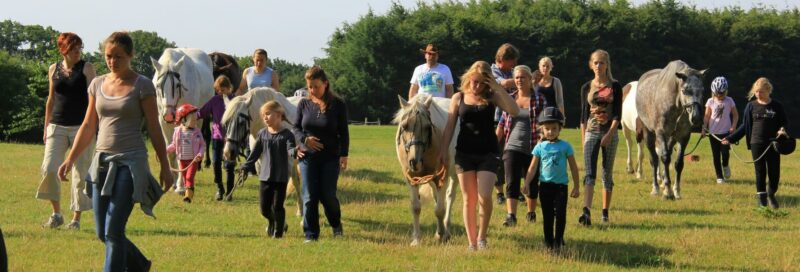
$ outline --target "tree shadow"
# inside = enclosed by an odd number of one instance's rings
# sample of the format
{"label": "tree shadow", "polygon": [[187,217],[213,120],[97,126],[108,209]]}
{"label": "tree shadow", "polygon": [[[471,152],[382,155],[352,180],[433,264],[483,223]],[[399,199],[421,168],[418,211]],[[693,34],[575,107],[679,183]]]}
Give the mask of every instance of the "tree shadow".
{"label": "tree shadow", "polygon": [[800,196],[796,195],[781,195],[779,190],[777,194],[776,193],[776,198],[777,198],[781,208],[796,207],[800,206]]}
{"label": "tree shadow", "polygon": [[191,237],[195,236],[200,237],[206,237],[217,238],[221,237],[238,238],[253,238],[262,237],[262,235],[258,235],[250,233],[235,232],[223,233],[212,232],[202,231],[188,231],[172,229],[126,229],[126,235],[137,236],[158,236],[181,237]]}
{"label": "tree shadow", "polygon": [[[393,244],[406,245],[410,243],[412,239],[412,233],[413,229],[412,218],[408,213],[408,223],[396,223],[359,218],[355,219],[342,219],[353,223],[362,230],[354,234],[356,238],[366,240],[378,244],[385,244],[389,243]],[[435,221],[426,223],[420,222],[421,240],[426,243],[438,244],[435,237],[437,227]],[[463,226],[454,224],[451,222],[449,227],[450,229],[450,242],[456,237],[462,237],[464,234]],[[393,235],[383,235],[388,233]]]}
{"label": "tree shadow", "polygon": [[657,247],[643,243],[628,243],[599,241],[577,240],[567,240],[566,245],[561,254],[566,258],[595,263],[612,265],[627,268],[639,268],[643,267],[660,268],[673,268],[674,264],[667,259],[672,250],[667,248],[663,248]]}
{"label": "tree shadow", "polygon": [[647,231],[662,230],[687,229],[713,229],[739,231],[774,231],[775,227],[758,226],[744,227],[738,226],[722,225],[707,223],[683,222],[665,224],[649,221],[650,222],[628,223],[618,223],[593,226],[591,227],[603,230],[623,229],[628,230],[643,230]]}
{"label": "tree shadow", "polygon": [[370,169],[360,168],[358,169],[350,170],[341,172],[341,175],[355,180],[364,180],[376,183],[397,184],[405,184],[404,180],[395,176],[392,172],[384,171],[378,171]]}
{"label": "tree shadow", "polygon": [[340,201],[344,203],[364,203],[385,202],[398,201],[402,200],[407,197],[403,195],[389,194],[381,192],[372,191],[368,192],[354,188],[339,188],[337,191],[337,196]]}
{"label": "tree shadow", "polygon": [[665,209],[651,208],[636,208],[636,209],[621,207],[623,208],[617,208],[617,210],[636,213],[645,214],[653,214],[657,213],[679,215],[698,215],[696,216],[714,215],[719,214],[719,212],[707,210],[686,208],[678,210]]}

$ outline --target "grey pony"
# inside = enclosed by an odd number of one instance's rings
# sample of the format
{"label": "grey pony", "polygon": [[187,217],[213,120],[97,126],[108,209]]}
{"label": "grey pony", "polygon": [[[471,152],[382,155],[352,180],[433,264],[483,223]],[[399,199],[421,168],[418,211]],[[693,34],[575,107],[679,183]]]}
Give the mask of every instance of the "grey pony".
{"label": "grey pony", "polygon": [[[707,70],[697,71],[684,62],[676,59],[662,69],[654,69],[645,73],[640,77],[636,101],[636,106],[643,129],[644,139],[650,153],[650,162],[653,169],[653,182],[652,195],[658,195],[660,187],[658,181],[659,166],[663,166],[663,196],[667,199],[681,198],[680,189],[681,174],[684,164],[683,157],[691,135],[691,128],[703,125],[703,107],[702,102],[704,90],[702,77]],[[672,187],[669,170],[673,149],[677,143],[677,156],[675,161],[676,181]]]}

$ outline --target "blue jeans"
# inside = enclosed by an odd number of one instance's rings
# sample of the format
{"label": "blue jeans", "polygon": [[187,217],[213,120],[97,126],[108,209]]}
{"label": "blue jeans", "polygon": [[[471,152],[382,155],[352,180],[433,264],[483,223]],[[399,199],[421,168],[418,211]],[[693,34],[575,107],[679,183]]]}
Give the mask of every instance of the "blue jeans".
{"label": "blue jeans", "polygon": [[107,171],[107,166],[100,166],[98,181],[93,187],[92,202],[95,209],[96,232],[100,240],[105,243],[105,258],[104,271],[145,271],[150,263],[140,251],[125,235],[125,230],[128,219],[131,214],[134,204],[132,197],[133,191],[133,179],[129,168],[125,166],[119,167],[116,174],[114,187],[111,196],[101,196],[101,190]]}
{"label": "blue jeans", "polygon": [[323,207],[330,226],[336,229],[341,228],[341,215],[340,204],[336,196],[337,187],[339,172],[339,157],[314,157],[301,160],[299,164],[300,169],[303,179],[302,194],[304,203],[304,217],[303,226],[306,239],[317,239],[320,233],[319,218],[319,204],[321,203]]}

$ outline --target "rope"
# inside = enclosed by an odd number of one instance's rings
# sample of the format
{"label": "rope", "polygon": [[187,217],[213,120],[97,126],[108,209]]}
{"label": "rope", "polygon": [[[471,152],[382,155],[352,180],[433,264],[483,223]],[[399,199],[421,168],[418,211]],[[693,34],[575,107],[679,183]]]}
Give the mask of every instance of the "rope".
{"label": "rope", "polygon": [[691,151],[687,153],[685,153],[684,157],[687,156],[693,155],[692,154],[696,149],[700,142],[704,137],[702,134],[700,138],[698,138],[698,139],[692,150],[693,151]]}
{"label": "rope", "polygon": [[230,191],[226,196],[226,198],[232,196],[233,192],[238,188],[243,186],[246,179],[247,179],[248,175],[246,170],[242,169],[238,169],[237,172],[237,179],[233,187]]}
{"label": "rope", "polygon": [[447,176],[447,167],[443,163],[439,170],[434,174],[424,176],[420,177],[411,177],[407,171],[403,171],[403,173],[410,185],[414,186],[426,184],[430,182],[434,179],[438,180],[437,186],[440,188],[444,187]]}
{"label": "rope", "polygon": [[[765,150],[757,159],[750,161],[743,159],[739,156],[733,148],[730,148],[731,151],[738,160],[744,163],[754,163],[762,159],[770,149],[771,148],[775,148],[776,143],[777,142],[773,141],[770,143],[770,147],[765,149]],[[715,135],[706,129],[704,128],[702,129],[709,135],[716,140],[721,142],[722,140]]]}
{"label": "rope", "polygon": [[173,168],[171,164],[170,165],[170,170],[174,172],[178,172],[182,173],[188,170],[191,166],[191,165],[195,163],[196,162],[192,162],[192,163],[188,165],[184,168],[183,169]]}

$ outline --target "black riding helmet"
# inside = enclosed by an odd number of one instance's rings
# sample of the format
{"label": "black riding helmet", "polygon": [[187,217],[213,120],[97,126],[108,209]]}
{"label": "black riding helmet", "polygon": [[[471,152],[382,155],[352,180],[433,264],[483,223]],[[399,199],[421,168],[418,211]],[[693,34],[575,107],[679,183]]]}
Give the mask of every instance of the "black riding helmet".
{"label": "black riding helmet", "polygon": [[775,143],[775,148],[780,154],[785,155],[789,155],[795,151],[796,145],[796,141],[794,138],[787,136],[778,136],[778,137],[774,139]]}
{"label": "black riding helmet", "polygon": [[542,110],[537,119],[538,124],[539,123],[552,122],[559,122],[563,127],[564,123],[564,117],[563,115],[557,108],[553,107],[547,107]]}

